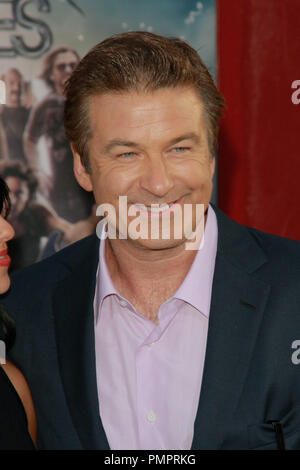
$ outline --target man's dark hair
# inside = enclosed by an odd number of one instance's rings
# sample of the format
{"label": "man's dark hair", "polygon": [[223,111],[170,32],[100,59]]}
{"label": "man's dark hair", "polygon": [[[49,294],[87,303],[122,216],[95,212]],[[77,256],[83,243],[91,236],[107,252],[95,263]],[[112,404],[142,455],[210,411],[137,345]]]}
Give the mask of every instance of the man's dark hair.
{"label": "man's dark hair", "polygon": [[67,82],[65,88],[66,101],[65,106],[65,124],[66,136],[80,156],[85,168],[89,171],[89,160],[88,143],[91,137],[91,131],[89,123],[89,104],[92,97],[100,94],[116,92],[145,91],[151,92],[161,88],[190,87],[197,91],[203,103],[205,119],[207,124],[208,140],[211,157],[215,153],[217,146],[219,119],[225,106],[225,102],[223,97],[216,87],[208,70],[195,50],[185,42],[176,38],[168,38],[147,32],[128,32],[113,36],[101,42],[88,52],[78,65]]}

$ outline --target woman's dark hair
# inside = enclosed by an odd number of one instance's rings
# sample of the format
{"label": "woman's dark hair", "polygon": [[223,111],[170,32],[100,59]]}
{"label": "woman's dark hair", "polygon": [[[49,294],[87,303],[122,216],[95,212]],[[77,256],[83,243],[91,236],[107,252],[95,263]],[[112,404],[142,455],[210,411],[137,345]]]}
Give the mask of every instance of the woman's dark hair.
{"label": "woman's dark hair", "polygon": [[15,325],[15,323],[13,319],[8,313],[4,307],[0,303],[0,340],[4,341],[5,343],[6,349],[7,351],[11,348],[14,343],[16,334]]}
{"label": "woman's dark hair", "polygon": [[0,214],[1,214],[5,217],[7,216],[10,210],[11,204],[9,194],[9,189],[7,185],[4,180],[0,177]]}
{"label": "woman's dark hair", "polygon": [[[0,303],[0,340],[4,341],[6,346],[7,352],[11,348],[14,342],[15,338],[15,323],[11,316],[8,313],[4,307]],[[9,195],[9,190],[7,185],[4,180],[0,176],[0,214],[5,217],[8,215],[11,205]]]}

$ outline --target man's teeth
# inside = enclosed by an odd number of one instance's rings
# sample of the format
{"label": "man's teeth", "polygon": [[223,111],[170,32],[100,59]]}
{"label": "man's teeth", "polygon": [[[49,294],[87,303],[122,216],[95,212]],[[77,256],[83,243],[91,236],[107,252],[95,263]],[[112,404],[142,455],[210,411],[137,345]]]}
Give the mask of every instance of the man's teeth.
{"label": "man's teeth", "polygon": [[169,209],[169,205],[168,204],[158,207],[148,207],[147,205],[147,210],[153,212],[162,212],[168,209]]}
{"label": "man's teeth", "polygon": [[169,204],[164,204],[161,206],[157,206],[159,205],[155,204],[151,206],[146,206],[142,204],[136,204],[137,207],[145,208],[150,212],[162,212],[168,209],[169,209],[170,206],[174,204],[172,202],[169,206]]}

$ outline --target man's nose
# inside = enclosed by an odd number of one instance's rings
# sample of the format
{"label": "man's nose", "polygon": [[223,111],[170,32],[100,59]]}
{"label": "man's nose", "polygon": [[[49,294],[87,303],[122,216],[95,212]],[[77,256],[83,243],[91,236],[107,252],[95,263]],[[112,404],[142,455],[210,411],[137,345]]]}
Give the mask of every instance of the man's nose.
{"label": "man's nose", "polygon": [[157,196],[162,197],[168,193],[172,188],[174,184],[169,165],[167,161],[162,157],[160,158],[153,158],[148,160],[143,170],[143,174],[140,181],[142,187],[152,194]]}
{"label": "man's nose", "polygon": [[0,241],[2,242],[6,242],[10,240],[15,236],[15,232],[11,224],[5,219],[1,216],[0,217]]}

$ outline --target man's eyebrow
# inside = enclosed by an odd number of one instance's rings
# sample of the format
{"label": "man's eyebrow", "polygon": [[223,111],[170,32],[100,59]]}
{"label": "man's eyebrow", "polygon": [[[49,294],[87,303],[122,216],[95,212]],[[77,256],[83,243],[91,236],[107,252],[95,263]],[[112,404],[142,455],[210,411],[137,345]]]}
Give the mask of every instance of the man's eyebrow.
{"label": "man's eyebrow", "polygon": [[[119,139],[113,139],[106,144],[103,149],[105,153],[107,153],[113,149],[114,147],[121,146],[136,148],[140,146],[137,143],[130,141]],[[192,132],[180,136],[175,138],[168,142],[167,146],[173,145],[181,141],[189,139],[194,141],[195,143],[199,143],[200,139],[198,135],[193,132]]]}
{"label": "man's eyebrow", "polygon": [[169,145],[175,145],[175,144],[184,140],[193,140],[195,144],[200,142],[200,138],[199,135],[198,135],[193,132],[192,132],[180,136],[171,140],[168,144]]}
{"label": "man's eyebrow", "polygon": [[105,153],[107,153],[117,146],[134,147],[138,147],[138,144],[134,142],[118,139],[113,139],[106,144],[103,149]]}

